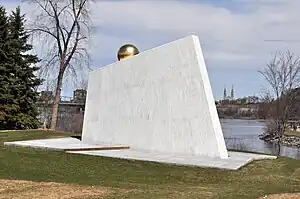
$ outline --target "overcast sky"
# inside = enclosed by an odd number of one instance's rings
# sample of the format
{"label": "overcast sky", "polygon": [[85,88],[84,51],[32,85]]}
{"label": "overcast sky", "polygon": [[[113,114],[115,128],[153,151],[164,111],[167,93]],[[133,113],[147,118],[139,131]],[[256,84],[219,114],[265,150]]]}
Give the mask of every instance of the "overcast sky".
{"label": "overcast sky", "polygon": [[[191,34],[198,35],[202,46],[214,95],[216,99],[222,98],[224,85],[227,85],[228,93],[233,83],[236,96],[239,97],[256,94],[258,95],[266,83],[263,78],[257,71],[262,68],[276,51],[284,51],[289,50],[300,56],[300,0],[197,0],[192,1],[160,0],[153,1],[139,0],[134,1],[100,0],[94,3],[92,7],[92,20],[96,30],[92,36],[92,64],[93,68],[101,67],[116,61],[116,52],[123,43],[133,43],[142,51]],[[21,1],[13,0],[0,0],[0,4],[5,6],[9,10],[19,5]],[[21,5],[22,12],[30,16],[32,7]],[[64,95],[71,95],[70,89],[64,89]]]}

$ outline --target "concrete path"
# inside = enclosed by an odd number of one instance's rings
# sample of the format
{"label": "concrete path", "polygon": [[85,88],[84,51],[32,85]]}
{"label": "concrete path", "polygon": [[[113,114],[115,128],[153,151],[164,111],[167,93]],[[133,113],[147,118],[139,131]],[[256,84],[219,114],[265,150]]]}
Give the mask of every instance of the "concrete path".
{"label": "concrete path", "polygon": [[169,154],[165,154],[157,152],[149,151],[143,151],[131,149],[127,150],[123,150],[103,151],[84,151],[68,152],[70,153],[90,155],[98,156],[102,156],[116,158],[137,160],[146,161],[165,163],[171,164],[184,165],[204,167],[224,169],[232,170],[236,170],[255,160],[266,159],[276,159],[276,156],[263,155],[257,154],[237,152],[229,152],[229,158],[225,159],[195,156],[179,155]]}
{"label": "concrete path", "polygon": [[[5,142],[4,145],[16,146],[27,147],[37,148],[41,148],[49,150],[59,150],[63,151],[70,150],[92,149],[97,148],[113,148],[109,145],[104,143],[98,144],[97,145],[84,143],[78,139],[70,137],[68,138],[63,138],[45,139],[41,139],[33,140],[23,141]],[[119,145],[114,145],[113,147],[123,147],[125,146]]]}

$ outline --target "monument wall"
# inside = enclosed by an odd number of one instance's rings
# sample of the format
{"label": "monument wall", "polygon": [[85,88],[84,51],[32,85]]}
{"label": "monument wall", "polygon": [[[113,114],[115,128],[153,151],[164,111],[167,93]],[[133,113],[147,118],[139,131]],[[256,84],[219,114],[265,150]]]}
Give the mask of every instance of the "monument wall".
{"label": "monument wall", "polygon": [[227,151],[208,76],[203,56],[198,37],[190,36],[185,38],[154,48],[127,59],[112,64],[91,72],[89,76],[88,90],[85,111],[82,140],[88,143],[98,143],[121,144],[137,149],[179,154],[199,155],[224,158],[228,157]]}

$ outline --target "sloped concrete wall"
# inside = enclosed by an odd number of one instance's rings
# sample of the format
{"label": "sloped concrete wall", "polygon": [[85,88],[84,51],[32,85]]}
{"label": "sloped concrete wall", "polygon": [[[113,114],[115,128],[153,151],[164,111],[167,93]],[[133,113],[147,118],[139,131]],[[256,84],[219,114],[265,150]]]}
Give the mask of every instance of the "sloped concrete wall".
{"label": "sloped concrete wall", "polygon": [[180,154],[198,155],[227,158],[228,155],[209,80],[198,36],[190,36],[185,38],[163,45],[122,61],[114,63],[90,73],[83,129],[83,142],[92,143],[104,143],[128,145],[133,148],[138,149]]}

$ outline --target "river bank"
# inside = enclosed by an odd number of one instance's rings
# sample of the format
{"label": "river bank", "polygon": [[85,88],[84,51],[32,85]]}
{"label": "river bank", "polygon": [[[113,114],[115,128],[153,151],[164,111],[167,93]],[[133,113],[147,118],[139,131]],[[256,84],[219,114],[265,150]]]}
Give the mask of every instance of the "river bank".
{"label": "river bank", "polygon": [[[282,144],[285,146],[293,147],[297,147],[300,148],[300,138],[299,136],[289,135],[284,135],[282,139]],[[259,134],[259,138],[264,141],[270,143],[277,143],[279,138],[278,137],[278,136],[269,135],[265,134],[261,134],[260,136]]]}
{"label": "river bank", "polygon": [[[227,148],[235,150],[240,150],[241,146],[245,147],[249,151],[269,154],[278,155],[278,145],[274,143],[267,142],[259,138],[259,135],[263,133],[265,129],[267,122],[264,120],[252,120],[230,119],[220,119],[221,124]],[[300,147],[296,147],[294,142],[292,141],[296,139],[292,137],[290,138],[285,138],[285,142],[280,151],[280,156],[291,157],[289,158],[300,159]],[[287,136],[290,135],[292,136],[296,133],[291,131],[292,132],[286,132]],[[295,142],[298,143],[298,141]]]}

